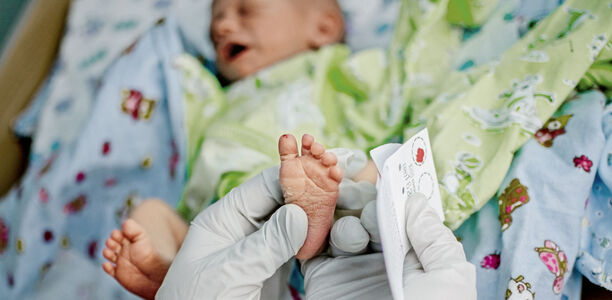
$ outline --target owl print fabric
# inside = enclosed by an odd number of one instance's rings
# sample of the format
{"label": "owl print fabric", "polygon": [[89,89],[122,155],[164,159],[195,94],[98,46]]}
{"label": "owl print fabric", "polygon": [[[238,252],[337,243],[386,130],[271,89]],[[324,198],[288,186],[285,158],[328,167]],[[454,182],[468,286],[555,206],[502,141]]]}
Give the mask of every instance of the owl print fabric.
{"label": "owl print fabric", "polygon": [[598,285],[605,286],[610,275],[610,246],[608,242],[611,234],[612,220],[609,216],[612,209],[609,205],[610,189],[600,178],[608,169],[607,157],[612,150],[609,146],[612,127],[611,118],[612,106],[606,106],[606,98],[599,90],[573,95],[537,132],[558,132],[543,139],[543,135],[534,135],[515,156],[511,166],[497,194],[483,208],[464,223],[455,233],[460,238],[469,260],[477,267],[478,299],[535,299],[580,299],[581,274]]}
{"label": "owl print fabric", "polygon": [[576,263],[576,268],[591,282],[612,291],[612,178],[612,125],[612,106],[608,106],[604,113],[604,117],[602,121],[603,131],[606,138],[606,142],[599,161],[586,161],[580,157],[579,165],[575,163],[577,167],[581,167],[586,172],[585,167],[593,168],[589,172],[597,172],[591,192],[586,204],[586,213],[582,221],[581,246]]}

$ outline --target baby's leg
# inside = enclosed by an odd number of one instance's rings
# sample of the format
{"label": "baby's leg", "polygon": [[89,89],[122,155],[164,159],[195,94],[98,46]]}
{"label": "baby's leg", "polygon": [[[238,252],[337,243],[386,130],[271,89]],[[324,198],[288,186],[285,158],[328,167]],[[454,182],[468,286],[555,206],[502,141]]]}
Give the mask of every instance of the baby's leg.
{"label": "baby's leg", "polygon": [[281,160],[279,179],[286,203],[298,204],[308,215],[308,233],[305,243],[296,255],[297,259],[308,259],[316,255],[326,245],[326,241],[331,225],[339,188],[339,184],[342,179],[342,171],[336,166],[337,160],[334,154],[327,152],[321,144],[314,142],[314,137],[305,134],[302,139],[301,157],[298,153],[297,143],[293,135],[282,135],[279,141],[279,152]]}
{"label": "baby's leg", "polygon": [[187,231],[187,225],[167,204],[159,200],[147,200],[135,208],[129,219],[124,222],[121,231],[115,229],[105,243],[107,247],[103,250],[104,257],[110,261],[103,264],[103,269],[112,276],[124,287],[131,292],[146,299],[153,299],[163,280],[177,251],[181,244]]}
{"label": "baby's leg", "polygon": [[131,214],[130,218],[140,225],[145,230],[152,242],[153,246],[162,258],[170,261],[174,258],[184,239],[188,229],[188,224],[164,201],[156,199],[149,199],[137,206]]}
{"label": "baby's leg", "polygon": [[378,176],[378,171],[375,164],[370,160],[363,169],[352,178],[353,181],[358,182],[364,181],[376,185],[377,180]]}

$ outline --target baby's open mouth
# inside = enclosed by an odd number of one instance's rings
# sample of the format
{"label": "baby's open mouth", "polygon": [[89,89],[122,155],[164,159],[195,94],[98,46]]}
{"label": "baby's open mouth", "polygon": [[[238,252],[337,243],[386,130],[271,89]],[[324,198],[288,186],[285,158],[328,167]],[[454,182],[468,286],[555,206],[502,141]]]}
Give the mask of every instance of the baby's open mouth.
{"label": "baby's open mouth", "polygon": [[235,59],[243,53],[248,49],[248,47],[240,44],[231,43],[225,46],[224,52],[225,60],[229,62]]}

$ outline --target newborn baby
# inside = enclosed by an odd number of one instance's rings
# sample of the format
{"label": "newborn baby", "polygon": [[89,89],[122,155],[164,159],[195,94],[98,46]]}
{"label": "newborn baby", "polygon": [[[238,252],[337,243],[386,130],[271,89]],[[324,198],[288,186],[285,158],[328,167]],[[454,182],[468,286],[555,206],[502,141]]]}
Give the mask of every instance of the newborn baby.
{"label": "newborn baby", "polygon": [[[285,0],[281,1],[265,0],[215,0],[212,6],[211,30],[210,34],[216,53],[216,66],[221,76],[228,81],[236,81],[252,74],[266,67],[305,51],[316,49],[327,44],[340,42],[344,34],[344,23],[341,10],[335,0]],[[305,182],[303,188],[310,189],[322,188],[328,201],[319,200],[315,203],[303,198],[291,188],[288,192],[284,189],[287,204],[295,202],[305,210],[309,218],[308,236],[304,246],[296,257],[300,259],[308,259],[315,255],[324,244],[330,228],[337,195],[337,183],[334,191],[328,190],[329,186],[316,186],[324,182]],[[322,158],[324,164],[332,164],[333,153],[321,158],[325,150],[320,144],[313,144],[313,138],[305,135],[302,146],[303,156],[296,162],[287,163],[290,167],[281,167],[281,181],[284,175],[295,176],[291,168],[300,167],[300,163],[308,163],[312,160]],[[281,148],[294,137],[284,136],[281,140]],[[294,184],[289,178],[280,183]],[[310,151],[310,144],[315,148]],[[308,192],[319,192],[308,189]]]}

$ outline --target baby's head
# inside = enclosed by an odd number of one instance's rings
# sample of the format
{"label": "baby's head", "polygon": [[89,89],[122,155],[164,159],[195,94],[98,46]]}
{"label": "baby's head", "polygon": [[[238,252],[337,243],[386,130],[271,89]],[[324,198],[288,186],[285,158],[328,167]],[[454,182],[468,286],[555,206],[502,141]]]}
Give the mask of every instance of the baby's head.
{"label": "baby's head", "polygon": [[226,80],[233,81],[243,78],[275,63],[304,51],[318,48],[327,44],[340,42],[344,35],[344,22],[341,10],[335,0],[214,0],[212,6],[211,30],[210,34],[216,51],[216,65],[219,72]]}

